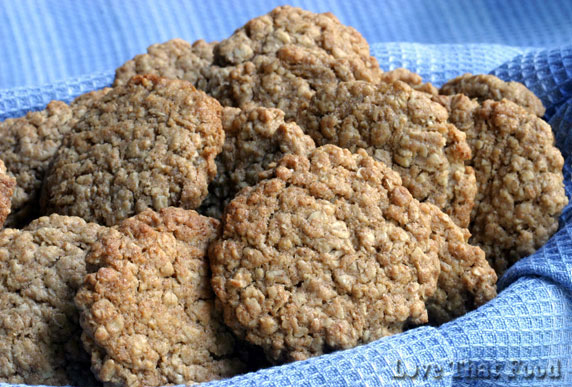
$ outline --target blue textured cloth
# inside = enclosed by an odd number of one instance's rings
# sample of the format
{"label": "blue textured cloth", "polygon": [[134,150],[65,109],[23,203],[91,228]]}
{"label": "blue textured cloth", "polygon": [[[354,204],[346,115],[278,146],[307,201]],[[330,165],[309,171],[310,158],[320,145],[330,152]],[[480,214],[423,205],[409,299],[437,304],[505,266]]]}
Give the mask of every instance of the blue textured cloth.
{"label": "blue textured cloth", "polygon": [[[518,262],[499,281],[499,296],[481,308],[438,328],[422,327],[359,347],[210,384],[216,386],[410,385],[446,386],[485,385],[527,386],[531,385],[572,386],[572,204],[561,215],[561,229],[548,243],[533,255]],[[560,149],[566,160],[564,171],[567,196],[572,196],[572,21],[572,1],[444,1],[314,1],[299,0],[290,3],[314,11],[332,11],[344,23],[355,26],[371,43],[372,52],[385,70],[403,66],[421,74],[426,80],[438,85],[463,72],[492,73],[503,79],[523,82],[543,100]],[[257,0],[240,3],[227,0],[217,2],[139,1],[110,2],[101,0],[80,3],[70,0],[52,2],[28,0],[15,2],[4,0],[0,3],[0,119],[23,115],[27,110],[41,109],[52,99],[69,100],[82,93],[109,85],[113,79],[113,69],[151,44],[173,38],[221,40],[250,18],[269,11],[281,1]]]}

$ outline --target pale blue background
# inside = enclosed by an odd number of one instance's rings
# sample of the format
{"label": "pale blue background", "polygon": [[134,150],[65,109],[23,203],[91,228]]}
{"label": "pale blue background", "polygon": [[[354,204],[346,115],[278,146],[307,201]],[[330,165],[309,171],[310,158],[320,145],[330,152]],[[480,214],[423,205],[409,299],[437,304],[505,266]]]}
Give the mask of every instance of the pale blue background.
{"label": "pale blue background", "polygon": [[[115,0],[1,0],[0,5],[0,89],[18,86],[33,86],[77,76],[113,69],[151,44],[177,37],[192,41],[202,38],[208,41],[223,39],[251,18],[267,12],[276,6],[288,2],[272,0],[233,1]],[[289,3],[317,12],[332,11],[344,23],[356,27],[369,42],[466,43],[492,43],[523,47],[552,47],[569,43],[572,35],[572,1],[546,0],[433,0],[396,0],[320,1],[296,0]]]}

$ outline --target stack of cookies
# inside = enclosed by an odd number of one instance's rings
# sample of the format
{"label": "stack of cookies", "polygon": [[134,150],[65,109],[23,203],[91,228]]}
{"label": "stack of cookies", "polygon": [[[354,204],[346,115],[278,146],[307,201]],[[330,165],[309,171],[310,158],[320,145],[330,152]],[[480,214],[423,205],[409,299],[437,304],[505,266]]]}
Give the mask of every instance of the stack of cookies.
{"label": "stack of cookies", "polygon": [[562,176],[563,159],[543,115],[543,104],[521,84],[504,82],[492,76],[465,74],[438,89],[404,68],[383,73],[362,36],[330,14],[317,14],[285,6],[252,20],[223,42],[189,44],[179,39],[155,45],[117,69],[113,87],[82,95],[69,104],[53,100],[45,110],[0,123],[0,248],[0,381],[8,383],[153,386],[195,383],[234,376],[260,366],[258,350],[274,365],[361,345],[424,323],[442,324],[466,313],[496,297],[496,280],[510,265],[543,245],[558,227],[558,215],[567,203]]}

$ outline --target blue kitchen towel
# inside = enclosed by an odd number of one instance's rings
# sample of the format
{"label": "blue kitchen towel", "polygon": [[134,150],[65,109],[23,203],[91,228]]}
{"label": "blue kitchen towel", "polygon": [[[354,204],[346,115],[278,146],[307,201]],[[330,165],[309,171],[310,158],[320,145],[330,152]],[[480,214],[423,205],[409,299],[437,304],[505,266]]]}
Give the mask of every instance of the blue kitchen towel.
{"label": "blue kitchen towel", "polygon": [[[440,327],[422,327],[356,348],[208,384],[214,386],[424,385],[431,386],[499,385],[514,386],[572,386],[572,204],[560,216],[561,228],[539,251],[515,264],[499,281],[499,296],[479,309]],[[509,8],[517,1],[401,2],[348,1],[292,2],[317,11],[331,10],[345,23],[352,24],[360,31],[363,24],[375,56],[384,70],[405,66],[437,85],[464,72],[492,73],[503,79],[523,82],[541,98],[547,108],[546,118],[554,130],[557,145],[565,157],[565,184],[568,197],[572,194],[572,1],[519,1],[520,8]],[[242,4],[240,10],[230,3],[217,6],[221,13],[214,16],[208,2],[187,3],[139,1],[136,9],[133,1],[117,2],[111,7],[103,0],[82,3],[82,8],[70,1],[50,2],[32,1],[12,2],[0,0],[0,75],[0,120],[22,115],[27,111],[41,109],[53,98],[69,101],[79,94],[112,84],[114,68],[152,43],[178,36],[191,40],[204,37],[210,40],[223,38],[249,18],[267,12],[275,5],[273,1],[253,1]],[[24,12],[34,7],[43,13],[41,21]],[[91,58],[90,48],[100,48],[104,56]],[[45,34],[64,40],[41,41]],[[85,22],[99,17],[103,24],[93,25]],[[173,23],[155,23],[172,17]],[[37,51],[47,57],[41,64]],[[78,37],[91,39],[80,45]],[[116,9],[131,6],[122,13]],[[16,24],[26,20],[32,23]]]}
{"label": "blue kitchen towel", "polygon": [[75,0],[0,0],[0,89],[24,86],[37,86],[89,74],[101,73],[115,68],[138,53],[144,52],[148,45],[178,37],[191,41],[202,39],[210,41],[223,39],[250,19],[268,12],[278,5],[287,3],[315,12],[332,12],[343,23],[357,28],[369,42],[408,42],[428,44],[455,44],[482,43],[521,47],[550,48],[572,43],[572,1],[568,0],[294,0],[218,0],[214,1],[194,0],[92,0],[79,2]]}

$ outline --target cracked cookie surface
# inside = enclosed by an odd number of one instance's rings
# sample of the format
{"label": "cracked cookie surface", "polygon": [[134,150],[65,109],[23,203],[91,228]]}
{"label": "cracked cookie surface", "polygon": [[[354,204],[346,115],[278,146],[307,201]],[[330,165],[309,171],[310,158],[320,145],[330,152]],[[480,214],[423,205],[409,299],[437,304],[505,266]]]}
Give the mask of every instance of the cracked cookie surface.
{"label": "cracked cookie surface", "polygon": [[516,82],[506,82],[495,76],[482,74],[474,75],[467,73],[446,82],[440,89],[440,94],[447,95],[463,94],[471,98],[475,98],[482,102],[489,99],[499,101],[503,99],[508,99],[521,106],[531,113],[541,117],[545,114],[545,109],[540,99],[522,83]]}
{"label": "cracked cookie surface", "polygon": [[382,161],[401,175],[403,183],[417,200],[434,204],[448,214],[462,227],[468,226],[476,190],[474,171],[463,164],[471,157],[471,151],[465,139],[465,134],[447,122],[448,115],[446,110],[425,93],[416,91],[403,82],[373,84],[355,81],[329,85],[318,91],[312,99],[311,106],[300,114],[299,125],[313,138],[317,145],[334,144],[354,151],[362,147],[377,160]]}
{"label": "cracked cookie surface", "polygon": [[80,218],[54,215],[35,220],[22,230],[4,229],[0,233],[0,381],[11,383],[58,385],[97,385],[89,370],[89,357],[81,348],[79,315],[74,305],[73,299],[86,274],[85,256],[92,243],[99,239],[105,228],[94,224],[87,223]]}
{"label": "cracked cookie surface", "polygon": [[430,211],[413,198],[396,173],[370,157],[362,149],[356,154],[332,145],[326,145],[311,152],[309,156],[287,155],[279,162],[272,177],[242,191],[228,206],[223,219],[222,235],[210,247],[213,288],[223,307],[226,324],[241,338],[262,347],[270,360],[277,362],[303,359],[333,350],[348,348],[388,335],[400,332],[407,321],[422,323],[428,321],[424,302],[435,290],[439,269],[436,246],[430,238]]}
{"label": "cracked cookie surface", "polygon": [[222,121],[225,132],[225,143],[222,151],[217,157],[217,175],[209,187],[209,194],[198,211],[213,217],[220,219],[223,211],[226,206],[242,188],[254,185],[264,177],[263,173],[276,165],[278,160],[288,153],[305,155],[315,148],[313,140],[308,136],[294,123],[284,123],[284,114],[281,110],[258,107],[253,107],[242,110],[237,108],[224,108]]}
{"label": "cracked cookie surface", "polygon": [[147,75],[133,77],[127,85],[116,87],[93,106],[74,127],[73,131],[66,136],[54,159],[44,185],[42,196],[42,206],[44,211],[76,216],[105,225],[112,225],[147,208],[161,209],[172,205],[190,209],[198,207],[207,193],[208,184],[216,174],[215,158],[222,148],[224,137],[221,121],[221,108],[218,102],[192,86],[189,82]]}
{"label": "cracked cookie surface", "polygon": [[215,307],[206,255],[208,243],[217,236],[219,221],[201,216],[194,211],[170,207],[157,213],[149,209],[123,222],[109,230],[93,248],[87,259],[90,271],[82,288],[78,291],[75,301],[81,312],[82,340],[92,356],[92,368],[100,380],[111,385],[142,386],[160,386],[170,384],[188,384],[232,376],[244,370],[244,364],[236,357],[233,337],[222,322],[222,317]]}
{"label": "cracked cookie surface", "polygon": [[558,228],[558,216],[568,202],[563,185],[562,169],[564,161],[560,152],[554,145],[554,137],[550,125],[522,107],[509,100],[496,101],[488,100],[481,104],[463,95],[459,94],[448,98],[446,105],[450,112],[450,121],[467,134],[467,140],[473,151],[473,156],[469,163],[475,170],[478,188],[475,204],[471,217],[471,241],[484,249],[488,259],[499,275],[520,258],[531,254],[543,245]]}

